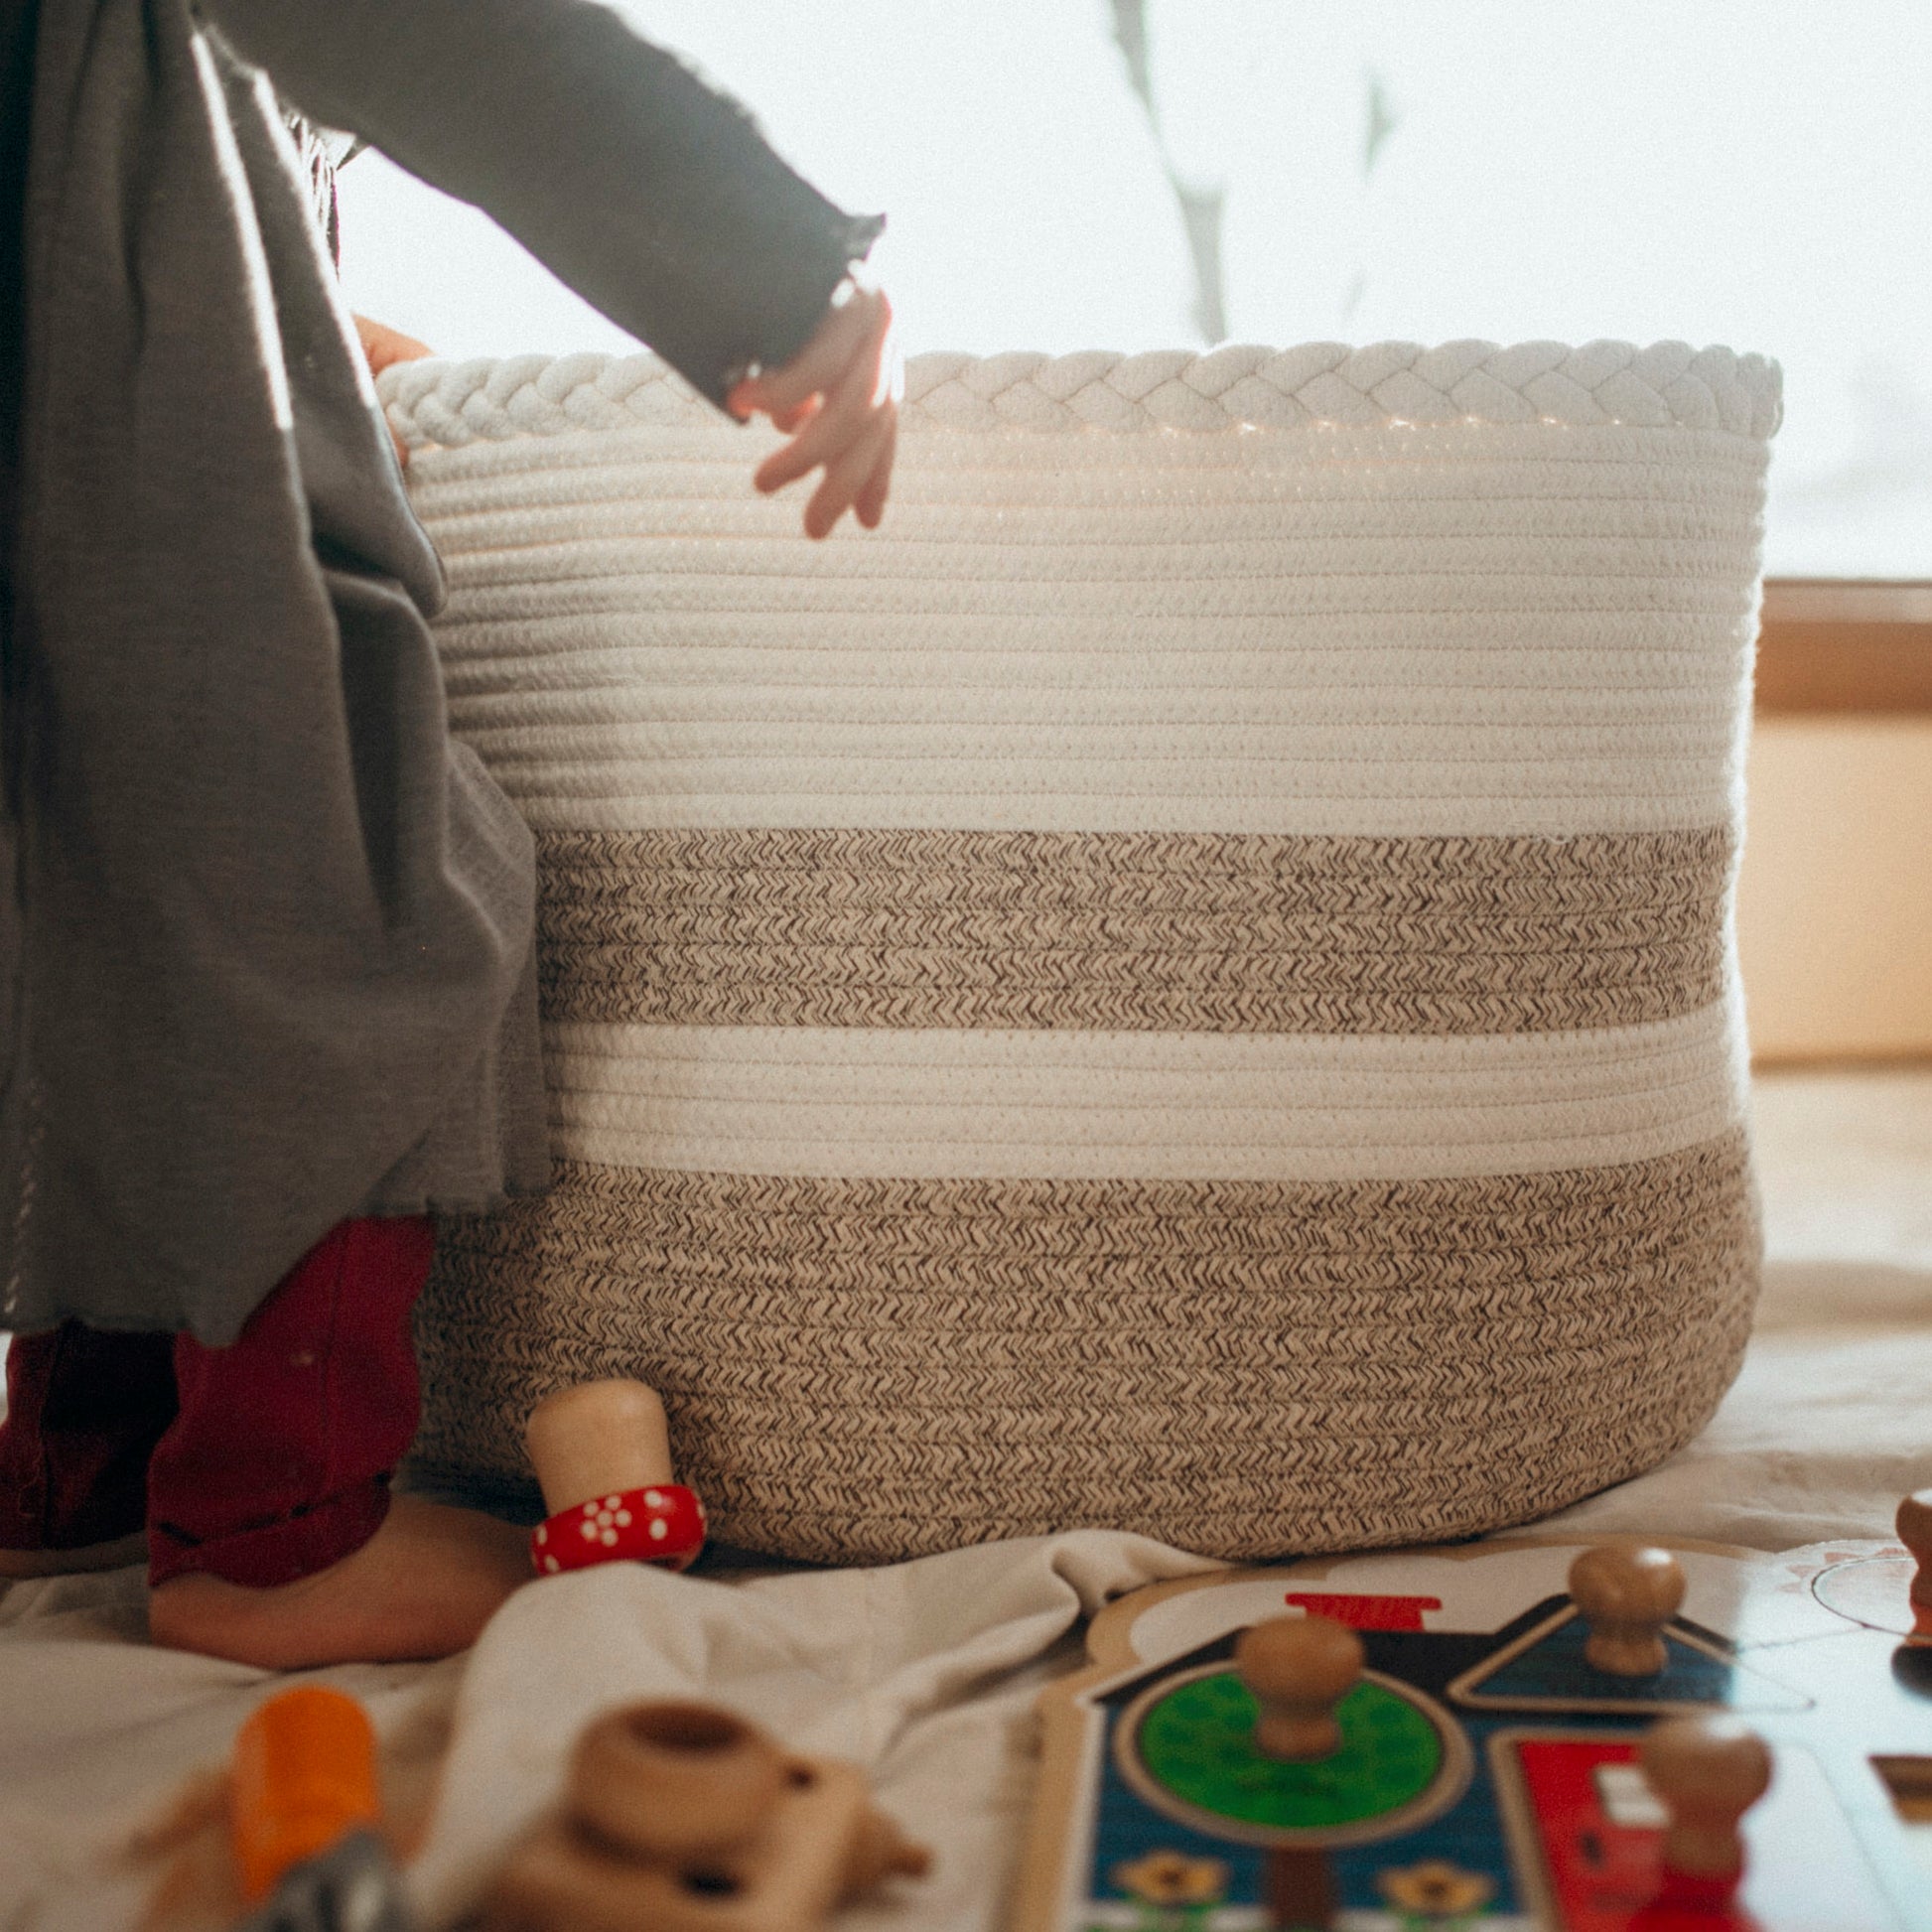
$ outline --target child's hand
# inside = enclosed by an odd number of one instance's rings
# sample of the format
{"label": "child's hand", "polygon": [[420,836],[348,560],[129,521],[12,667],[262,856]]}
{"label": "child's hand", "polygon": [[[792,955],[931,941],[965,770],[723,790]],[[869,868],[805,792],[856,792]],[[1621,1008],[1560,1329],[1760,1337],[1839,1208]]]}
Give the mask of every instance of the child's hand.
{"label": "child's hand", "polygon": [[768,493],[823,465],[824,474],[804,512],[804,530],[813,540],[826,537],[849,506],[864,527],[876,528],[883,515],[893,468],[902,376],[887,298],[877,290],[856,287],[845,301],[830,310],[804,348],[787,365],[739,382],[728,399],[728,408],[741,418],[762,410],[781,432],[800,432],[761,464],[753,479],[757,489]]}
{"label": "child's hand", "polygon": [[[372,375],[379,375],[391,364],[430,356],[433,352],[427,345],[394,330],[356,314],[352,319],[365,357]],[[400,466],[406,466],[409,460],[407,447],[391,426],[391,433]]]}

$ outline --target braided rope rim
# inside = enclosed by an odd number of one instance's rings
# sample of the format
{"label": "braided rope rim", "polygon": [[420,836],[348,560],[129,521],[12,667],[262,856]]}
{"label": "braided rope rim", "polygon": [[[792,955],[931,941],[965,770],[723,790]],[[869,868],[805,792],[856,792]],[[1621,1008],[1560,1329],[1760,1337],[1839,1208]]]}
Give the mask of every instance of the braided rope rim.
{"label": "braided rope rim", "polygon": [[[929,352],[907,362],[902,423],[908,430],[1215,431],[1463,422],[1690,428],[1767,439],[1781,421],[1781,368],[1764,356],[1668,341],[1642,347],[1620,343],[1499,345],[1467,340],[1439,345],[1311,344],[1282,350],[1252,345],[1191,351],[968,354]],[[423,360],[390,366],[376,384],[388,420],[412,449],[634,427],[720,427],[725,419],[657,357],[585,354],[452,361]]]}

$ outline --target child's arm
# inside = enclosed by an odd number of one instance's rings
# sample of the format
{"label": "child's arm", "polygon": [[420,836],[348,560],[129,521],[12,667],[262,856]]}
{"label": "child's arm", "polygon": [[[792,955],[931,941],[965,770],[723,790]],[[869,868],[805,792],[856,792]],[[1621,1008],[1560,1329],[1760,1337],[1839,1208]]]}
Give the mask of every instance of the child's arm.
{"label": "child's arm", "polygon": [[824,464],[828,473],[806,516],[816,534],[848,503],[882,504],[895,414],[889,383],[877,379],[885,354],[883,301],[875,296],[827,314],[831,295],[879,232],[879,218],[847,216],[794,173],[767,146],[747,113],[592,0],[201,0],[201,9],[241,57],[266,69],[280,91],[313,120],[358,134],[436,187],[482,207],[590,301],[653,347],[721,407],[736,389],[743,409],[780,405],[782,420],[801,421],[797,391],[808,380],[825,400],[799,439],[759,471],[766,487]]}

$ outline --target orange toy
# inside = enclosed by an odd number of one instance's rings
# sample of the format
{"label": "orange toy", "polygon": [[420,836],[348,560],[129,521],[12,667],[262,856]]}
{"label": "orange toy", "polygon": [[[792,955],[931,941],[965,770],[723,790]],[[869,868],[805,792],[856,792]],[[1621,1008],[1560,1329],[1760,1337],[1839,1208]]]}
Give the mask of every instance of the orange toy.
{"label": "orange toy", "polygon": [[230,1810],[233,1857],[242,1894],[251,1902],[265,1897],[290,1868],[324,1851],[356,1826],[374,1827],[381,1816],[374,1736],[366,1714],[354,1699],[321,1687],[307,1686],[288,1690],[258,1707],[237,1734],[232,1769]]}

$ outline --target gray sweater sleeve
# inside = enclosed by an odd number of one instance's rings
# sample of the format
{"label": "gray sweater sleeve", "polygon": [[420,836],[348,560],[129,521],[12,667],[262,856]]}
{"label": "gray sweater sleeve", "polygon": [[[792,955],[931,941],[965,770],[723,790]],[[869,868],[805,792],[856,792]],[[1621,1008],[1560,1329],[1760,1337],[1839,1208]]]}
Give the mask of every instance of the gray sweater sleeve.
{"label": "gray sweater sleeve", "polygon": [[589,301],[650,345],[716,403],[749,364],[779,365],[804,345],[851,260],[864,256],[884,221],[844,214],[774,155],[747,113],[593,0],[200,0],[200,9],[240,57],[264,69],[282,93],[313,120],[357,134],[435,187],[483,208]]}

